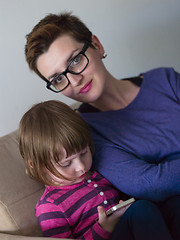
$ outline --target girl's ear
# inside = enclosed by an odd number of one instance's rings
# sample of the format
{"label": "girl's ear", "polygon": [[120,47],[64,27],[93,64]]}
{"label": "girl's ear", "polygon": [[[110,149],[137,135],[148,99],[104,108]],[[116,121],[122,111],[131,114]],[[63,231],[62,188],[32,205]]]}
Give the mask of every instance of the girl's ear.
{"label": "girl's ear", "polygon": [[28,165],[32,168],[33,168],[33,161],[29,160],[28,161]]}
{"label": "girl's ear", "polygon": [[103,58],[105,51],[104,52],[104,47],[102,45],[100,41],[96,35],[92,35],[91,39],[92,41],[93,46],[98,50],[102,58]]}

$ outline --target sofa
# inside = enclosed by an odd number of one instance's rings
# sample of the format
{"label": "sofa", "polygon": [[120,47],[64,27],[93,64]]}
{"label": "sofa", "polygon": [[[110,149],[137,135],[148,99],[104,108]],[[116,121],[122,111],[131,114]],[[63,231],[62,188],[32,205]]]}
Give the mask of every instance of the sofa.
{"label": "sofa", "polygon": [[[37,182],[31,179],[26,175],[25,170],[24,161],[20,154],[18,146],[18,129],[0,138],[0,240],[42,240],[40,239],[46,240],[55,239],[43,237],[35,215],[35,206],[38,200],[42,194],[44,190],[44,186]],[[74,108],[79,105],[75,104],[71,106]]]}

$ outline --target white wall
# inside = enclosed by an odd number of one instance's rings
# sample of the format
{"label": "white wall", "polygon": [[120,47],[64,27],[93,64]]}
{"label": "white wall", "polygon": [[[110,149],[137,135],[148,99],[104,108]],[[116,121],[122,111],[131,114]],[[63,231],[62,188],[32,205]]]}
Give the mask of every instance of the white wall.
{"label": "white wall", "polygon": [[25,36],[40,19],[49,13],[58,13],[65,10],[71,10],[85,22],[94,34],[98,35],[104,46],[108,56],[105,60],[106,67],[118,78],[129,77],[152,68],[162,66],[172,66],[180,72],[180,0],[79,0],[0,0],[0,112],[0,136],[4,135],[17,128],[20,119],[24,112],[33,104],[40,101],[51,99],[58,99],[64,101],[68,104],[74,102],[58,94],[52,93],[46,89],[43,81],[34,74],[30,72],[26,63],[24,55]]}

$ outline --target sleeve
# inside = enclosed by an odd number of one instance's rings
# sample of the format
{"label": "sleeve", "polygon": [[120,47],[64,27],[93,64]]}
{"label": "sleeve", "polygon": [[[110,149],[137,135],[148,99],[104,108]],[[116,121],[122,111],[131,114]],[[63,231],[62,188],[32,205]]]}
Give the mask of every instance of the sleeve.
{"label": "sleeve", "polygon": [[58,207],[51,203],[42,204],[42,203],[36,207],[36,216],[40,225],[42,232],[44,237],[66,238],[72,238],[70,237],[72,236],[71,229],[67,220],[65,217],[63,212],[58,209]]}
{"label": "sleeve", "polygon": [[110,239],[110,237],[111,233],[106,231],[102,229],[100,225],[99,226],[98,222],[97,222],[83,234],[83,239],[94,240],[104,240],[108,239],[106,240]]}
{"label": "sleeve", "polygon": [[[143,199],[147,199],[153,201],[162,201],[166,199],[171,196],[178,195],[180,194],[180,154],[175,155],[165,159],[158,164],[152,163],[142,160],[112,144],[106,143],[97,143],[94,158],[95,168],[105,177],[117,188],[127,194],[136,198]],[[111,159],[113,159],[113,165],[111,160]]]}
{"label": "sleeve", "polygon": [[104,240],[109,239],[111,233],[108,232],[102,229],[98,223],[99,222],[96,222],[92,225],[81,230],[77,233],[77,228],[76,230],[77,225],[71,224],[66,217],[64,212],[61,211],[58,206],[55,205],[51,203],[45,203],[47,204],[43,204],[37,205],[36,210],[36,216],[40,225],[42,232],[44,237],[65,238],[77,239],[100,240]]}
{"label": "sleeve", "polygon": [[176,99],[179,103],[180,99],[180,73],[179,73],[172,68],[167,68],[165,69],[168,81],[173,93],[176,98]]}

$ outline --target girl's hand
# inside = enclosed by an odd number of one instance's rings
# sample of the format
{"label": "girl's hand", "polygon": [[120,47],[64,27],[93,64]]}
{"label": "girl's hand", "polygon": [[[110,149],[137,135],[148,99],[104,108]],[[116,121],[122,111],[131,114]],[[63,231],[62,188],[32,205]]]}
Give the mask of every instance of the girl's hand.
{"label": "girl's hand", "polygon": [[[104,208],[105,207],[99,206],[97,208],[99,216],[99,220],[98,221],[100,226],[105,230],[109,232],[112,232],[114,229],[120,218],[131,204],[128,205],[117,210],[112,214],[108,216],[107,216],[105,211]],[[121,199],[119,203],[123,202]]]}

